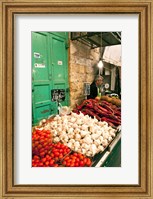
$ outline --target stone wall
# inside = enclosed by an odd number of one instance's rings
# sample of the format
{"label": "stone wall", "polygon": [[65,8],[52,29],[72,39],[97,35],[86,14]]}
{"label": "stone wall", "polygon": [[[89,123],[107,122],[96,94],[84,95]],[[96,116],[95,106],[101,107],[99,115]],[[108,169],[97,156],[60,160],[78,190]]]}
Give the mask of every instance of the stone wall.
{"label": "stone wall", "polygon": [[74,108],[76,104],[80,104],[85,98],[84,93],[84,82],[92,83],[96,74],[98,70],[97,65],[97,61],[98,63],[100,54],[99,52],[99,48],[93,49],[83,44],[78,41],[70,41],[70,49],[69,68],[69,73],[70,93],[70,106]]}

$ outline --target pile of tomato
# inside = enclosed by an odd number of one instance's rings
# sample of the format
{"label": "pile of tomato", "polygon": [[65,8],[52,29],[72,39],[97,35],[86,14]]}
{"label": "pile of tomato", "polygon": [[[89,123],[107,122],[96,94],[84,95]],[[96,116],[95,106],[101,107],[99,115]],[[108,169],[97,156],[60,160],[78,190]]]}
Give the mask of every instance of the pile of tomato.
{"label": "pile of tomato", "polygon": [[52,136],[49,130],[44,130],[36,129],[32,134],[32,167],[87,167],[91,166],[91,162],[90,158],[85,157],[83,154],[74,152],[74,154],[71,150],[71,149],[62,143],[61,142],[53,143],[52,140]]}
{"label": "pile of tomato", "polygon": [[63,159],[62,164],[63,165],[67,167],[87,167],[91,166],[91,162],[90,158],[85,157],[83,154],[74,152],[74,153],[67,156]]}
{"label": "pile of tomato", "polygon": [[39,155],[40,157],[44,157],[45,155],[50,154],[50,153],[52,146],[52,136],[49,130],[45,130],[35,129],[37,130],[33,131],[32,136],[32,154],[35,155]]}

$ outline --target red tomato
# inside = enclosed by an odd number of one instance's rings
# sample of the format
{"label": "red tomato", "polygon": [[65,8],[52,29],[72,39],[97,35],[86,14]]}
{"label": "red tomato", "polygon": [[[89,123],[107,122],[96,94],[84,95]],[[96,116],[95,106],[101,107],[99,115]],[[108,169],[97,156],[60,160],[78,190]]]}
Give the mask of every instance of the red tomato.
{"label": "red tomato", "polygon": [[72,163],[71,162],[70,167],[74,167],[75,165],[76,164]]}
{"label": "red tomato", "polygon": [[42,147],[42,145],[40,144],[36,147],[40,150]]}
{"label": "red tomato", "polygon": [[47,153],[49,156],[51,153],[50,149]]}
{"label": "red tomato", "polygon": [[34,155],[33,159],[36,160],[36,159],[40,159],[40,157],[36,155]]}
{"label": "red tomato", "polygon": [[52,141],[52,140],[47,138],[48,143],[51,143]]}
{"label": "red tomato", "polygon": [[50,156],[48,154],[44,157],[46,157],[47,160]]}
{"label": "red tomato", "polygon": [[68,156],[64,158],[64,160],[68,160],[69,158],[69,156]]}
{"label": "red tomato", "polygon": [[53,148],[52,151],[53,153],[58,152],[58,149]]}
{"label": "red tomato", "polygon": [[86,163],[87,166],[90,166],[91,164],[91,159],[90,161],[89,157]]}
{"label": "red tomato", "polygon": [[75,159],[72,159],[71,162],[74,163],[75,161]]}
{"label": "red tomato", "polygon": [[59,152],[62,153],[63,153],[63,149],[60,149]]}
{"label": "red tomato", "polygon": [[46,155],[48,152],[49,151],[45,149],[44,151]]}
{"label": "red tomato", "polygon": [[34,162],[32,165],[32,167],[36,167],[37,166]]}
{"label": "red tomato", "polygon": [[50,155],[53,159],[55,157],[53,153],[50,154]]}
{"label": "red tomato", "polygon": [[39,141],[35,141],[34,144],[36,147],[39,143]]}
{"label": "red tomato", "polygon": [[50,146],[46,145],[45,148],[45,150],[49,150],[50,148]]}
{"label": "red tomato", "polygon": [[37,160],[36,158],[35,163],[39,163],[40,162],[38,158]]}
{"label": "red tomato", "polygon": [[70,162],[67,162],[66,165],[66,167],[69,167],[70,166]]}
{"label": "red tomato", "polygon": [[81,160],[79,164],[82,168],[84,166],[84,162],[82,161]]}
{"label": "red tomato", "polygon": [[43,163],[41,161],[38,166],[41,167],[43,167]]}
{"label": "red tomato", "polygon": [[77,162],[75,162],[75,167],[78,167],[79,165],[79,163]]}
{"label": "red tomato", "polygon": [[55,152],[54,154],[57,158],[58,157],[60,153],[59,152]]}
{"label": "red tomato", "polygon": [[48,142],[44,142],[43,145],[44,148],[47,144],[48,146]]}
{"label": "red tomato", "polygon": [[61,153],[59,156],[59,159],[62,159],[63,157],[63,155]]}
{"label": "red tomato", "polygon": [[82,156],[81,154],[79,158],[81,159],[79,160],[81,160],[85,159],[84,158],[83,154]]}
{"label": "red tomato", "polygon": [[52,159],[51,161],[50,159],[49,165],[52,166],[53,166],[55,161]]}
{"label": "red tomato", "polygon": [[76,160],[78,158],[75,156],[71,157]]}
{"label": "red tomato", "polygon": [[39,149],[39,152],[44,152],[44,148],[40,148],[42,149]]}
{"label": "red tomato", "polygon": [[79,155],[75,152],[74,151],[73,156],[77,157]]}
{"label": "red tomato", "polygon": [[88,158],[84,158],[83,160],[84,164],[86,164],[88,160]]}
{"label": "red tomato", "polygon": [[66,162],[69,163],[71,162],[71,159],[67,159]]}
{"label": "red tomato", "polygon": [[61,149],[64,149],[65,147],[62,143],[61,145]]}
{"label": "red tomato", "polygon": [[44,136],[40,136],[40,140],[44,140]]}
{"label": "red tomato", "polygon": [[78,158],[76,158],[76,162],[80,162],[80,159]]}
{"label": "red tomato", "polygon": [[45,153],[46,152],[41,152],[40,155],[40,157],[44,157]]}
{"label": "red tomato", "polygon": [[49,165],[49,161],[46,161],[45,164],[47,167]]}
{"label": "red tomato", "polygon": [[66,152],[69,153],[70,151],[69,147],[68,149],[67,147]]}
{"label": "red tomato", "polygon": [[41,139],[39,142],[42,144],[44,144],[44,139]]}
{"label": "red tomato", "polygon": [[57,164],[52,165],[55,167],[56,167],[60,166]]}
{"label": "red tomato", "polygon": [[60,144],[59,142],[56,146],[57,149],[60,149]]}
{"label": "red tomato", "polygon": [[46,162],[46,158],[44,158],[46,157],[42,158],[42,162]]}

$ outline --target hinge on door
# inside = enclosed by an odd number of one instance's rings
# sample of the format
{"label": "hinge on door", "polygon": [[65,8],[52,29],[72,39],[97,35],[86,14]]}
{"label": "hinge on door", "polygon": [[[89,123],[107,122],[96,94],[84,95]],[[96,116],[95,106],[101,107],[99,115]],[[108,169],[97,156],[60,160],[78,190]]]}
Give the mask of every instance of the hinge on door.
{"label": "hinge on door", "polygon": [[66,88],[66,92],[69,92],[71,90],[68,88]]}
{"label": "hinge on door", "polygon": [[68,49],[69,48],[69,44],[67,40],[65,43],[65,48]]}

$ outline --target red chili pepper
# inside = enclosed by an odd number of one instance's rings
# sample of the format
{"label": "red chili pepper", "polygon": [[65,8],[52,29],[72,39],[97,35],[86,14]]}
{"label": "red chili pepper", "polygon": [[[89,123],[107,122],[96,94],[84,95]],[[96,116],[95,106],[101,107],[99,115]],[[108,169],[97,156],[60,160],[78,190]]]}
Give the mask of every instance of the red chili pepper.
{"label": "red chili pepper", "polygon": [[115,115],[119,115],[120,117],[121,113],[120,111],[116,111],[115,109],[114,114]]}
{"label": "red chili pepper", "polygon": [[76,109],[74,109],[73,112],[77,114],[79,114],[79,111]]}
{"label": "red chili pepper", "polygon": [[86,107],[91,108],[93,108],[93,106],[92,102],[87,102]]}
{"label": "red chili pepper", "polygon": [[113,113],[104,108],[99,105],[96,107],[104,112],[112,114]]}
{"label": "red chili pepper", "polygon": [[101,120],[101,118],[91,110],[87,109],[85,109],[85,112],[92,117],[96,117],[96,119]]}
{"label": "red chili pepper", "polygon": [[106,113],[100,109],[96,106],[93,107],[93,108],[97,113],[101,114]]}
{"label": "red chili pepper", "polygon": [[101,103],[100,106],[104,108],[108,111],[112,113],[113,115],[114,111],[111,109],[110,105],[104,104]]}
{"label": "red chili pepper", "polygon": [[103,104],[110,105],[110,103],[104,100],[103,99],[101,103]]}
{"label": "red chili pepper", "polygon": [[109,115],[109,119],[110,118],[118,122],[121,122],[121,119],[118,117],[114,115]]}
{"label": "red chili pepper", "polygon": [[102,116],[101,121],[103,121],[110,122],[114,124],[114,125],[118,125],[117,126],[121,124],[121,122],[118,122],[109,118],[103,117]]}

